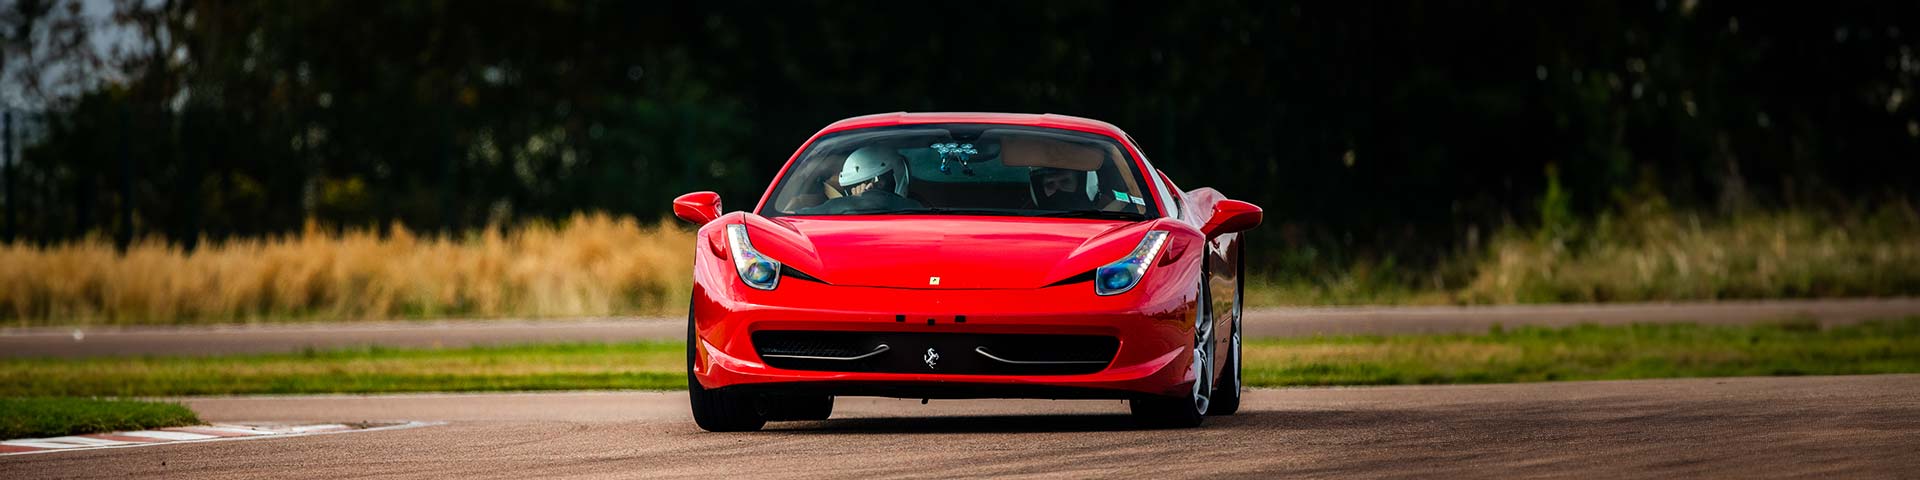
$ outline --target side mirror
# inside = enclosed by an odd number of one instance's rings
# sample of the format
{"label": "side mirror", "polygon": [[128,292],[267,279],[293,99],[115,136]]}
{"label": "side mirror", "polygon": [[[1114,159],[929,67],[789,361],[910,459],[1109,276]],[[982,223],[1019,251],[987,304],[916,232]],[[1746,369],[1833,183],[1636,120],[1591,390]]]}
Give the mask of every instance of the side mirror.
{"label": "side mirror", "polygon": [[1222,199],[1213,207],[1213,214],[1209,220],[1201,229],[1202,233],[1209,239],[1219,235],[1244,231],[1255,227],[1261,224],[1263,220],[1263,210],[1259,207],[1249,203],[1236,200]]}
{"label": "side mirror", "polygon": [[685,194],[676,198],[673,202],[673,212],[679,218],[697,225],[703,225],[716,219],[720,216],[721,202],[718,194],[710,191],[703,191]]}

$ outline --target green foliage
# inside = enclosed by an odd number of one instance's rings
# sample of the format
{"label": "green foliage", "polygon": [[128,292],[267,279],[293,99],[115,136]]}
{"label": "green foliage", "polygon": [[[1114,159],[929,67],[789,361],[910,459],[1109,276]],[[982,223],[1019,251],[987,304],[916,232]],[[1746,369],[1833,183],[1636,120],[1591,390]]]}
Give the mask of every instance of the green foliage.
{"label": "green foliage", "polygon": [[1537,232],[1536,240],[1543,243],[1559,242],[1578,234],[1577,227],[1578,218],[1574,214],[1572,206],[1572,196],[1563,186],[1556,166],[1550,164],[1546,168],[1546,189],[1537,203],[1538,214],[1541,226]]}
{"label": "green foliage", "polygon": [[[1744,205],[1840,210],[1884,195],[1908,202],[1920,188],[1920,111],[1911,99],[1920,87],[1907,59],[1920,40],[1920,4],[1912,2],[1479,2],[1461,5],[1376,5],[1363,2],[1230,1],[1145,3],[984,1],[955,6],[912,2],[583,2],[122,2],[114,19],[132,32],[124,55],[90,59],[86,50],[36,54],[38,38],[87,38],[89,22],[57,22],[61,9],[30,0],[1,15],[6,78],[62,78],[60,88],[27,90],[30,132],[5,203],[19,215],[19,238],[51,242],[99,232],[125,241],[158,234],[178,243],[299,231],[310,217],[325,226],[406,226],[443,233],[590,210],[655,219],[679,192],[716,189],[735,210],[751,206],[794,147],[827,122],[858,114],[906,110],[1061,112],[1108,120],[1129,130],[1159,167],[1187,188],[1209,186],[1267,208],[1254,265],[1295,275],[1292,252],[1312,249],[1333,266],[1369,264],[1430,271],[1460,250],[1478,250],[1466,233],[1529,224],[1552,236],[1598,217],[1616,192],[1648,182],[1683,210],[1717,211]],[[60,76],[62,62],[124,72]],[[1394,283],[1433,284],[1425,272],[1383,277]]]}
{"label": "green foliage", "polygon": [[0,398],[0,439],[40,438],[103,432],[136,430],[202,424],[193,411],[177,403],[111,399],[42,397]]}

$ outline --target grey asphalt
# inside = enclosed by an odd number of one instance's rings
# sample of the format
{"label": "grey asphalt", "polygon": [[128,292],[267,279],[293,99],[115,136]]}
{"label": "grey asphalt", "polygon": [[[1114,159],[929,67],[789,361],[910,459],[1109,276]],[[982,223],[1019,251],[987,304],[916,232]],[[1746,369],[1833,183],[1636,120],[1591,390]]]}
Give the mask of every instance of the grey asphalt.
{"label": "grey asphalt", "polygon": [[207,398],[184,400],[209,421],[306,421],[415,420],[448,422],[421,428],[306,437],[0,456],[0,477],[9,478],[944,478],[958,477],[1145,478],[1337,477],[1352,478],[1913,478],[1920,472],[1920,375],[1703,379],[1446,386],[1281,389],[1251,391],[1242,413],[1189,430],[1139,430],[1132,425],[1121,402],[1018,400],[917,401],[886,399],[841,399],[834,420],[774,423],[763,433],[702,433],[691,423],[684,394],[658,392]]}
{"label": "grey asphalt", "polygon": [[[0,328],[0,357],[64,357],[265,353],[374,345],[394,347],[452,347],[549,342],[614,342],[644,340],[678,340],[684,336],[683,318],[594,318],[590,319],[468,320],[164,327]],[[1694,322],[1708,324],[1735,324],[1807,318],[1829,325],[1920,315],[1920,298],[1791,301],[1542,305],[1465,307],[1349,307],[1271,308],[1249,310],[1244,324],[1250,337],[1289,337],[1322,334],[1367,334],[1483,332],[1495,324],[1506,326]]]}

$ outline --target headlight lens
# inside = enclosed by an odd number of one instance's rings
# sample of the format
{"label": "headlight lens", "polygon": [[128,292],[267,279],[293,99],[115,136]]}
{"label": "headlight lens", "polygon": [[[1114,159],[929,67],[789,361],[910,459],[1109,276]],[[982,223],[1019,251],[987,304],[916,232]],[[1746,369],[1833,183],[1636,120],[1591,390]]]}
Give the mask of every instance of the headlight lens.
{"label": "headlight lens", "polygon": [[729,251],[739,277],[747,286],[762,290],[773,290],[777,285],[782,264],[756,251],[749,240],[745,225],[734,224],[727,226],[727,237],[729,244]]}
{"label": "headlight lens", "polygon": [[1101,295],[1113,295],[1126,292],[1136,285],[1156,256],[1166,240],[1167,231],[1149,231],[1134,250],[1124,258],[1096,269],[1095,280],[1096,294]]}

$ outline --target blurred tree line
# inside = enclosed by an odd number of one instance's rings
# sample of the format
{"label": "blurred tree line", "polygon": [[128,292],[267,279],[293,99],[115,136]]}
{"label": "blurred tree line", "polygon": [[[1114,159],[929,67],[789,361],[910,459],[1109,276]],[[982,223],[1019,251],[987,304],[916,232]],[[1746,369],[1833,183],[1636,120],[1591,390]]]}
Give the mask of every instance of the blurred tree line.
{"label": "blurred tree line", "polygon": [[[1853,208],[1873,202],[1912,202],[1920,175],[1920,111],[1912,102],[1920,75],[1920,2],[1508,1],[1456,2],[1024,2],[239,1],[117,0],[104,24],[73,21],[79,7],[56,0],[11,0],[0,14],[5,73],[14,88],[17,156],[6,171],[7,238],[49,242],[99,232],[123,239],[158,234],[179,242],[291,231],[310,218],[330,226],[390,225],[454,231],[591,209],[656,218],[683,191],[717,189],[732,209],[750,208],[784,160],[813,131],[838,118],[874,112],[955,110],[1065,113],[1107,120],[1133,133],[1153,160],[1185,188],[1211,186],[1267,208],[1266,245],[1337,257],[1390,252],[1412,262],[1435,258],[1500,226],[1553,224],[1594,216],[1633,196],[1662,195],[1681,208],[1726,212],[1783,207]],[[74,46],[109,26],[126,42],[112,51]]]}

